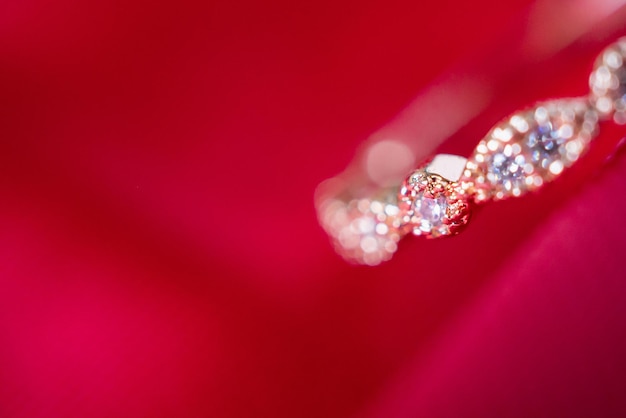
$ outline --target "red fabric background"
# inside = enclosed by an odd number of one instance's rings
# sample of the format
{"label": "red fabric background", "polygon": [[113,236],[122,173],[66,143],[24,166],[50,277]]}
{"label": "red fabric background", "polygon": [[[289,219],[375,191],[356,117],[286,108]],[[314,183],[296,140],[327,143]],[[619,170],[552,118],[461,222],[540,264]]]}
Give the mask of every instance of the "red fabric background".
{"label": "red fabric background", "polygon": [[623,32],[619,15],[611,30],[601,25],[566,49],[519,67],[520,52],[506,53],[506,46],[522,43],[532,0],[407,2],[391,0],[297,2],[278,0],[260,2],[19,0],[0,3],[0,417],[614,417],[626,415],[626,275],[624,271],[626,158],[620,152],[608,165],[601,162],[626,130],[606,125],[593,154],[561,180],[537,195],[484,208],[459,238],[439,241],[407,240],[393,261],[376,268],[348,266],[334,254],[314,215],[313,192],[318,183],[346,167],[362,140],[385,124],[440,74],[483,73],[488,81],[492,66],[501,74],[499,94],[487,109],[443,146],[467,153],[492,124],[516,108],[546,97],[584,95],[592,62],[599,49]]}

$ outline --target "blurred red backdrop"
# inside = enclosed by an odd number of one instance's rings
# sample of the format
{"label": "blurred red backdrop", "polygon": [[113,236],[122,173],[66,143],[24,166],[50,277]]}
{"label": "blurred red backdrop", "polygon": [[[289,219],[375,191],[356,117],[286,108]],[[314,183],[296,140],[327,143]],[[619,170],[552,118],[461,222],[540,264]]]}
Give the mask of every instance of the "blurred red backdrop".
{"label": "blurred red backdrop", "polygon": [[[360,143],[390,120],[442,74],[461,77],[468,73],[497,78],[498,92],[486,109],[442,146],[468,153],[490,126],[515,109],[543,98],[585,94],[592,61],[603,46],[625,31],[619,2],[610,5],[522,0],[502,2],[440,0],[436,2],[369,1],[145,1],[9,0],[0,5],[0,416],[5,417],[554,417],[625,416],[626,278],[623,267],[626,160],[620,153],[607,165],[602,160],[624,133],[624,128],[606,126],[595,152],[570,174],[540,194],[482,209],[463,236],[442,242],[407,240],[393,261],[376,268],[349,266],[335,255],[315,217],[313,195],[316,184],[345,168]],[[529,59],[520,56],[526,45],[542,45],[542,33],[570,33],[573,27],[583,35]],[[533,27],[530,19],[557,5],[582,12],[569,26],[548,18]],[[617,9],[611,17],[594,12]]]}

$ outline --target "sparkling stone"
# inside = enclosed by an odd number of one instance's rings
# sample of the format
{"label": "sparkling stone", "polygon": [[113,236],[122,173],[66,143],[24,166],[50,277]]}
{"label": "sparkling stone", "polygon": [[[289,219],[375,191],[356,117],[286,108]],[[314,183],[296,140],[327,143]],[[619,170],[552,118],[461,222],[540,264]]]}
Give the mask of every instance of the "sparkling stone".
{"label": "sparkling stone", "polygon": [[[399,194],[399,205],[402,222],[401,229],[416,235],[431,238],[454,235],[460,232],[464,225],[468,222],[470,209],[467,199],[460,186],[457,182],[448,180],[438,174],[426,171],[438,165],[422,167],[405,179]],[[419,176],[423,180],[419,182],[411,182],[412,176]]]}
{"label": "sparkling stone", "polygon": [[535,127],[528,135],[527,141],[532,161],[545,169],[558,155],[559,146],[564,142],[564,138],[560,137],[559,131],[554,129],[552,124],[548,122]]}
{"label": "sparkling stone", "polygon": [[533,148],[539,148],[545,152],[549,152],[553,151],[557,148],[558,144],[558,138],[557,134],[553,129],[551,123],[546,123],[536,127],[533,131],[529,133],[528,138],[528,145]]}
{"label": "sparkling stone", "polygon": [[499,182],[508,180],[515,181],[522,178],[524,174],[523,167],[526,162],[523,155],[511,156],[507,156],[502,153],[497,153],[493,155],[490,167],[490,172],[494,174],[495,180]]}
{"label": "sparkling stone", "polygon": [[430,231],[433,228],[441,225],[448,205],[446,197],[442,195],[435,198],[431,198],[425,197],[422,193],[416,197],[413,204],[415,214],[420,220],[420,228],[426,232]]}

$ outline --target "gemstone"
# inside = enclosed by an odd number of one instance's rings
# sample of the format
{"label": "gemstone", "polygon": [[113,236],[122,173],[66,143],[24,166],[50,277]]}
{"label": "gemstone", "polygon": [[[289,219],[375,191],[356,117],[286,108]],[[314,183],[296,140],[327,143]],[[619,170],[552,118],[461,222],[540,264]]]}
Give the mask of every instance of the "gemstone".
{"label": "gemstone", "polygon": [[565,142],[566,138],[562,136],[562,132],[566,131],[566,129],[561,129],[557,130],[553,128],[553,123],[547,122],[536,126],[529,134],[527,140],[532,162],[540,166],[544,169],[548,168],[551,163],[558,157],[559,151],[559,147]]}
{"label": "gemstone", "polygon": [[528,136],[528,140],[527,142],[528,146],[534,149],[535,148],[548,153],[553,152],[557,148],[559,141],[558,133],[553,130],[552,124],[548,122],[537,126]]}
{"label": "gemstone", "polygon": [[408,176],[401,189],[398,201],[400,210],[400,215],[404,229],[409,229],[413,234],[431,238],[449,235],[454,235],[459,232],[469,219],[469,205],[465,195],[457,182],[449,181],[436,174],[426,172],[423,167]]}
{"label": "gemstone", "polygon": [[420,229],[425,232],[429,232],[432,228],[441,226],[442,222],[445,217],[448,205],[445,195],[440,195],[435,198],[425,197],[423,192],[417,195],[413,204],[415,216],[419,219]]}
{"label": "gemstone", "polygon": [[499,182],[506,181],[515,181],[523,177],[523,167],[526,161],[523,155],[511,156],[507,156],[502,153],[497,153],[493,155],[490,168],[490,172],[493,173],[494,180]]}

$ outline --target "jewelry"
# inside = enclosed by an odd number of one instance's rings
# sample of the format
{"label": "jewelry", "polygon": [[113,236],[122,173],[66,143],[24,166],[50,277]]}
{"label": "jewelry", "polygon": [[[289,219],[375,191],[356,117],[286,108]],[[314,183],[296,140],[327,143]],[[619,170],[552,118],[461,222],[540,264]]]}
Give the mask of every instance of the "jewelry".
{"label": "jewelry", "polygon": [[519,196],[535,191],[557,178],[586,152],[598,132],[598,122],[611,119],[618,124],[626,124],[626,36],[605,49],[597,59],[589,79],[590,94],[585,97],[544,101],[532,107],[516,112],[495,125],[479,143],[469,158],[445,154],[435,156],[408,175],[400,187],[371,192],[367,198],[327,194],[317,203],[319,222],[331,238],[338,253],[351,263],[376,265],[391,258],[401,238],[409,234],[430,238],[453,236],[462,231],[470,219],[472,210],[475,206]]}

